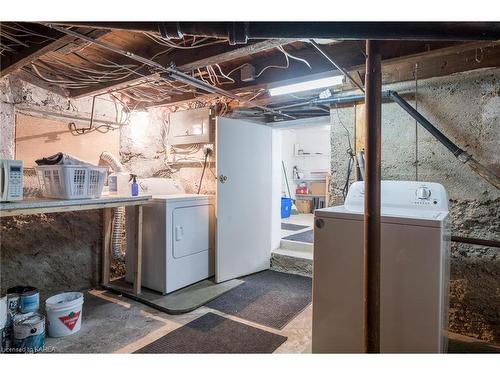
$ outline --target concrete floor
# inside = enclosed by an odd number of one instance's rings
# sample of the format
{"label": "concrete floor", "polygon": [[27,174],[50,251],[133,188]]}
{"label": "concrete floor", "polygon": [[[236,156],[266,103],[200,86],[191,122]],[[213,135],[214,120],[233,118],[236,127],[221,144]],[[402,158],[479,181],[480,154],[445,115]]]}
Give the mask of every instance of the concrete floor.
{"label": "concrete floor", "polygon": [[[170,332],[209,312],[215,313],[233,320],[271,332],[286,336],[288,340],[278,348],[274,353],[311,353],[312,305],[307,307],[282,330],[278,330],[267,327],[205,307],[200,308],[182,315],[169,315],[144,305],[140,303],[103,290],[91,290],[85,293],[85,301],[83,311],[83,322],[81,330],[77,333],[63,338],[46,338],[46,351],[54,353],[131,353]],[[500,353],[500,346],[491,344],[458,334],[449,333],[449,353]]]}
{"label": "concrete floor", "polygon": [[311,331],[312,309],[310,305],[295,318],[282,330],[277,330],[244,320],[206,307],[202,307],[184,315],[169,315],[134,301],[106,291],[98,290],[91,290],[85,293],[85,300],[83,308],[83,322],[81,330],[77,333],[63,338],[46,338],[46,347],[48,352],[59,353],[131,353],[170,332],[209,312],[213,312],[222,316],[271,332],[286,336],[288,340],[277,349],[275,353],[311,353]]}

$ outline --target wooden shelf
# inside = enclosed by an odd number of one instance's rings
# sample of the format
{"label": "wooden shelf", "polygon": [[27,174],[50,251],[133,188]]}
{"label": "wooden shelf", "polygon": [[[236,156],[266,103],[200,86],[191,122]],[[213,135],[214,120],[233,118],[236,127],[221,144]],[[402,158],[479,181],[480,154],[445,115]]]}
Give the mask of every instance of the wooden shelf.
{"label": "wooden shelf", "polygon": [[142,205],[148,202],[153,197],[149,196],[121,197],[122,196],[103,196],[99,198],[79,199],[68,200],[66,199],[49,199],[45,198],[39,199],[27,199],[20,201],[4,203],[0,203],[0,217],[37,214],[46,213],[53,213],[86,210]]}

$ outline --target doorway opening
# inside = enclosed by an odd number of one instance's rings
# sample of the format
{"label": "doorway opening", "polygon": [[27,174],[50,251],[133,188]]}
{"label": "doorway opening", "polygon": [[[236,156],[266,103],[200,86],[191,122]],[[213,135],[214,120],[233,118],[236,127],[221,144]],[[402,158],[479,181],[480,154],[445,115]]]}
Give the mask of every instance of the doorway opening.
{"label": "doorway opening", "polygon": [[281,207],[281,216],[274,220],[280,220],[279,231],[279,245],[273,250],[272,259],[273,268],[285,271],[292,271],[310,276],[312,272],[314,210],[329,206],[330,196],[329,192],[331,161],[330,126],[329,116],[320,119],[304,120],[292,125],[280,125],[281,128],[275,129],[273,147],[280,150],[272,153],[274,157],[280,160],[273,160],[273,165],[280,164],[279,172],[275,167],[273,179],[280,181]]}

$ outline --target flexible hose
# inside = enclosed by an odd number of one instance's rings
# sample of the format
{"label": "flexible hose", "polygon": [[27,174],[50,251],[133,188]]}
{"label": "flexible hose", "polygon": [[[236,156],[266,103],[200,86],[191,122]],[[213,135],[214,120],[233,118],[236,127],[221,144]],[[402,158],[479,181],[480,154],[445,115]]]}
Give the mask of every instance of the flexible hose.
{"label": "flexible hose", "polygon": [[[113,209],[112,236],[111,244],[112,256],[115,259],[124,261],[124,252],[122,252],[123,229],[125,224],[125,207],[118,207]],[[111,169],[115,172],[126,172],[125,168],[117,158],[108,151],[104,151],[100,156],[100,160],[104,162],[109,165]]]}
{"label": "flexible hose", "polygon": [[114,172],[126,172],[125,167],[121,163],[113,154],[108,151],[105,151],[101,154],[100,159],[108,164]]}
{"label": "flexible hose", "polygon": [[125,207],[118,207],[114,208],[114,212],[112,226],[112,247],[111,245],[112,252],[113,259],[124,260],[124,253],[122,250],[123,230],[125,223]]}

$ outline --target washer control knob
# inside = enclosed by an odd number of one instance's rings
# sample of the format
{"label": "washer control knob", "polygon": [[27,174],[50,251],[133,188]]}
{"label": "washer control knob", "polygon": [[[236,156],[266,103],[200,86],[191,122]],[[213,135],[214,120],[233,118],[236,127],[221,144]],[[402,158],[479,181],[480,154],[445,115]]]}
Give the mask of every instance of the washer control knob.
{"label": "washer control knob", "polygon": [[422,187],[418,188],[416,193],[418,199],[429,199],[431,195],[431,190],[425,187]]}

